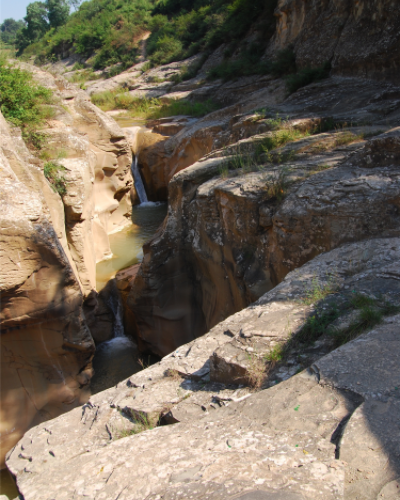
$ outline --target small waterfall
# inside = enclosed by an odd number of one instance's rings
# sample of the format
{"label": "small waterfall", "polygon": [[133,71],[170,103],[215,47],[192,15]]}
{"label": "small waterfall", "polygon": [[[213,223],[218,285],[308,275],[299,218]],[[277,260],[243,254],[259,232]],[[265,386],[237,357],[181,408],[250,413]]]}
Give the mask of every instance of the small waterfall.
{"label": "small waterfall", "polygon": [[135,157],[131,167],[133,177],[134,177],[136,191],[139,197],[140,203],[148,203],[148,201],[146,193],[140,173],[138,166],[138,154],[135,154]]}
{"label": "small waterfall", "polygon": [[114,279],[113,284],[113,290],[109,297],[108,302],[107,300],[108,305],[112,311],[114,316],[114,338],[127,338],[125,335],[123,321],[123,307],[120,296],[119,292]]}

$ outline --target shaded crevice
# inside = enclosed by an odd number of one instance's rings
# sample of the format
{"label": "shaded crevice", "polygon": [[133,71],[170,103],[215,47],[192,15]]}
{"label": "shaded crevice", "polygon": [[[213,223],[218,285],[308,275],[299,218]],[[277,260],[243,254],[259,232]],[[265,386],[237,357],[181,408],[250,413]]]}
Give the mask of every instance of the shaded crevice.
{"label": "shaded crevice", "polygon": [[365,400],[362,396],[352,391],[348,390],[338,390],[338,392],[344,396],[346,402],[346,406],[349,413],[341,420],[333,433],[331,437],[330,442],[336,445],[335,452],[335,459],[340,459],[340,451],[341,441],[345,431],[347,424],[356,410]]}

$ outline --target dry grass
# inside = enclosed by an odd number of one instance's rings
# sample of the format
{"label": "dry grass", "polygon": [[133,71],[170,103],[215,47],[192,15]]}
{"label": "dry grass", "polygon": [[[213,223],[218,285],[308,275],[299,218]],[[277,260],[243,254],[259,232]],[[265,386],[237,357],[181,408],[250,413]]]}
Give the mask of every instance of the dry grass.
{"label": "dry grass", "polygon": [[265,359],[261,358],[257,353],[248,353],[249,363],[247,367],[247,376],[248,384],[255,390],[260,390],[261,387],[265,379],[267,372],[267,365]]}

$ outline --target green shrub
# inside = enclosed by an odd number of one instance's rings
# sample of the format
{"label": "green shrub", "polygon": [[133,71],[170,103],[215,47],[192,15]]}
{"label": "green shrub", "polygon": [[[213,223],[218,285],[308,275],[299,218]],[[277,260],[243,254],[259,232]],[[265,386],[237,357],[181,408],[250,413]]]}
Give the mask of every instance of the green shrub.
{"label": "green shrub", "polygon": [[61,196],[65,195],[67,191],[66,188],[66,184],[65,179],[62,172],[66,170],[65,167],[60,164],[56,161],[50,161],[45,163],[44,168],[44,175],[51,185],[54,191],[58,193]]}
{"label": "green shrub", "polygon": [[17,126],[22,128],[25,133],[31,132],[40,125],[41,125],[46,118],[51,118],[54,114],[54,110],[49,106],[53,101],[53,95],[51,90],[39,85],[34,81],[31,73],[11,65],[0,59],[0,108],[5,118]]}

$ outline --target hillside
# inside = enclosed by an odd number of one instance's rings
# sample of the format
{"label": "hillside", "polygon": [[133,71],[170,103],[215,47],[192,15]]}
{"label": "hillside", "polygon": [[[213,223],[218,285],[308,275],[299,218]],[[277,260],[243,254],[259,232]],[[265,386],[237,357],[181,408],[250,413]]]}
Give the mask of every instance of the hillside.
{"label": "hillside", "polygon": [[[183,59],[200,52],[209,53],[223,43],[228,43],[227,55],[232,54],[238,47],[239,43],[252,27],[252,45],[242,50],[250,50],[254,60],[260,58],[265,50],[267,41],[274,31],[275,21],[273,15],[276,4],[276,0],[250,2],[249,0],[220,0],[213,2],[206,0],[198,0],[194,2],[170,0],[155,2],[151,0],[137,0],[130,2],[123,0],[93,0],[83,3],[61,26],[53,27],[49,24],[41,29],[44,32],[33,37],[20,36],[17,42],[19,53],[25,57],[34,56],[37,63],[41,64],[65,58],[74,54],[78,56],[81,63],[85,62],[96,70],[120,63],[119,67],[114,72],[123,70],[137,62],[140,55],[140,42],[146,34],[150,34],[146,46],[146,51],[152,64],[157,65]],[[29,31],[29,20],[25,31]]]}

